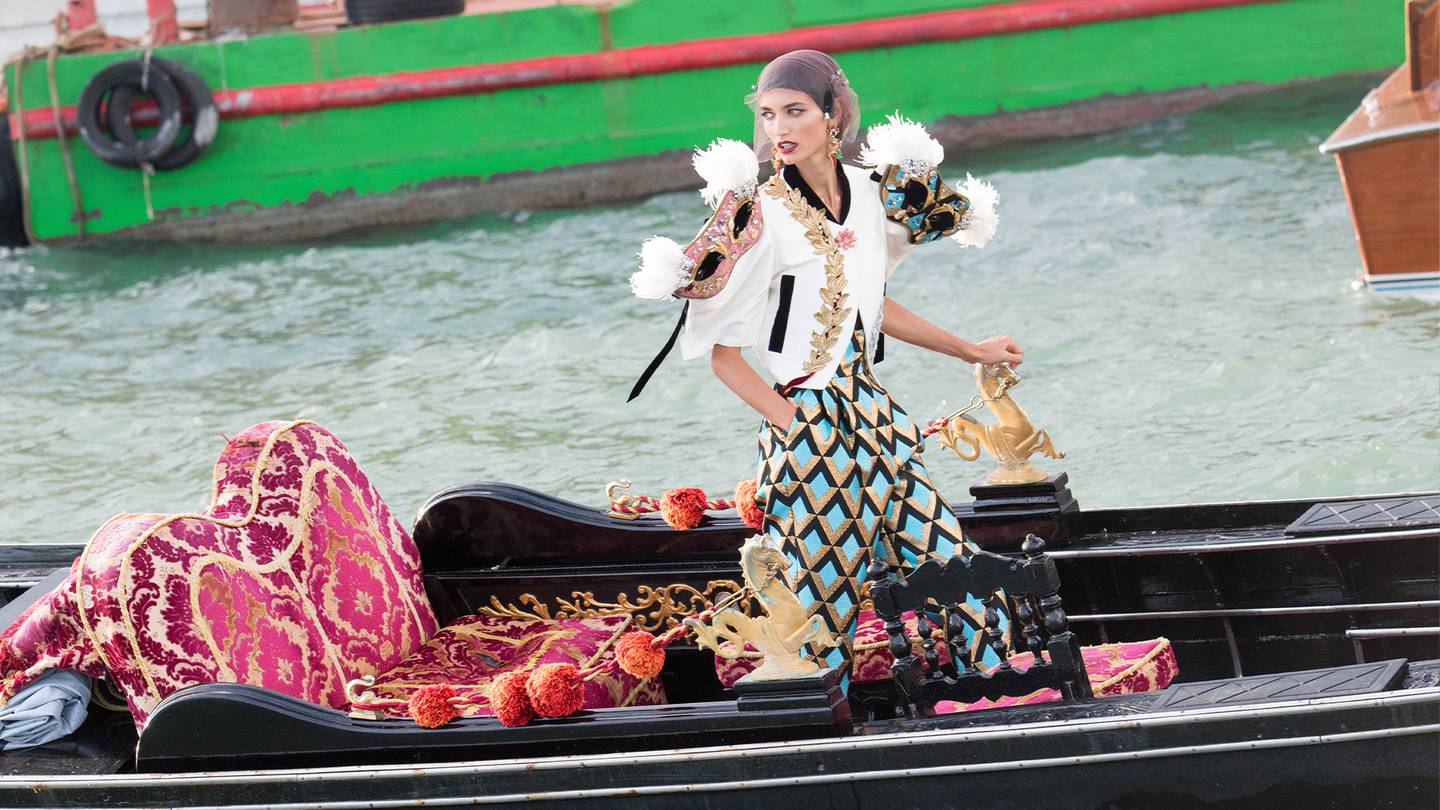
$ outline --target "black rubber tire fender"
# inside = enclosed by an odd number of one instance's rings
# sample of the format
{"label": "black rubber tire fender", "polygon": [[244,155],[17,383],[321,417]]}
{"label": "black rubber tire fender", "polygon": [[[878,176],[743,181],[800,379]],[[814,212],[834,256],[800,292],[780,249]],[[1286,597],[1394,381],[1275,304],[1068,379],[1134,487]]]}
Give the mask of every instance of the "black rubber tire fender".
{"label": "black rubber tire fender", "polygon": [[363,24],[387,22],[433,17],[456,15],[464,10],[465,0],[346,0],[345,6],[347,18],[351,24]]}
{"label": "black rubber tire fender", "polygon": [[27,246],[30,242],[24,225],[24,202],[19,170],[8,128],[0,120],[0,247],[10,248]]}
{"label": "black rubber tire fender", "polygon": [[[98,72],[82,90],[76,111],[81,136],[92,151],[105,162],[122,167],[136,167],[143,162],[152,164],[169,150],[177,139],[181,126],[179,91],[166,73],[151,66],[148,70],[141,59],[133,59],[112,64]],[[152,135],[144,140],[124,142],[115,139],[100,126],[100,109],[106,98],[118,87],[126,85],[150,93],[160,107],[160,124]],[[123,114],[128,118],[128,108]]]}
{"label": "black rubber tire fender", "polygon": [[[157,170],[173,170],[188,165],[200,156],[214,140],[218,130],[219,116],[213,95],[203,79],[186,65],[169,59],[152,58],[151,69],[164,71],[180,92],[183,113],[188,110],[192,119],[189,131],[177,139],[171,149],[150,164]],[[137,137],[128,114],[138,88],[122,84],[111,93],[107,116],[109,131],[120,142],[136,141]]]}

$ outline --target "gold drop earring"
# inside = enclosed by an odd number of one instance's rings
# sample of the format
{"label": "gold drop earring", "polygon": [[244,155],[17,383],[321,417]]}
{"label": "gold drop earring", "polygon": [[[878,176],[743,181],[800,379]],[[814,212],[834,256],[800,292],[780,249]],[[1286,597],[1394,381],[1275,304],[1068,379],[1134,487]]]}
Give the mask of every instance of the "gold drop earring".
{"label": "gold drop earring", "polygon": [[772,144],[772,161],[773,171],[775,175],[779,175],[781,172],[783,167],[783,163],[778,146]]}
{"label": "gold drop earring", "polygon": [[832,159],[832,163],[837,163],[843,156],[839,136],[839,132],[838,128],[831,128],[829,131],[829,140],[828,153]]}

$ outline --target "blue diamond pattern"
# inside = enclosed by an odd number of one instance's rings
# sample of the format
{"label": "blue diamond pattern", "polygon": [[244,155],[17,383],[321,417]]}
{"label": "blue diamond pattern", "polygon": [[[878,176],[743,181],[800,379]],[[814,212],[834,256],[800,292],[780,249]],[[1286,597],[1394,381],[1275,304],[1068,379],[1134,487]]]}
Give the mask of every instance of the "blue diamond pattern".
{"label": "blue diamond pattern", "polygon": [[[767,532],[783,539],[790,579],[802,604],[836,634],[850,633],[859,598],[854,580],[863,581],[868,554],[899,554],[899,565],[915,564],[917,553],[953,554],[960,537],[942,502],[929,485],[914,434],[916,424],[876,384],[862,359],[865,355],[863,327],[857,324],[844,354],[846,360],[826,389],[798,389],[793,398],[805,407],[811,421],[797,427],[788,446],[761,461],[761,478],[779,473],[777,480],[763,485],[770,495]],[[792,505],[780,504],[770,483],[781,483],[784,490],[799,486]],[[836,665],[844,662],[839,653],[827,653]],[[825,464],[814,464],[820,454],[828,455]]]}
{"label": "blue diamond pattern", "polygon": [[800,441],[792,451],[793,455],[802,467],[808,464],[813,456],[813,453],[808,442]]}
{"label": "blue diamond pattern", "polygon": [[807,533],[801,538],[804,544],[808,555],[813,556],[818,554],[824,549],[824,538],[818,530],[813,530]]}

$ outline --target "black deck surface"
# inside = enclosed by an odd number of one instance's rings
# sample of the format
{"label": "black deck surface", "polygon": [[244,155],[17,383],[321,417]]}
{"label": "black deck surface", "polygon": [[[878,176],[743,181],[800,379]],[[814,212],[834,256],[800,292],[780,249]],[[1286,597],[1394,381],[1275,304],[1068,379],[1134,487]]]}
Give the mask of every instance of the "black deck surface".
{"label": "black deck surface", "polygon": [[1440,526],[1440,496],[1407,496],[1396,498],[1352,500],[1338,503],[1321,503],[1314,506],[1287,527],[1286,532],[1293,535],[1304,535],[1367,530],[1381,528],[1396,529]]}
{"label": "black deck surface", "polygon": [[[112,712],[94,711],[83,727],[69,738],[37,748],[0,754],[0,776],[92,775],[131,772],[137,738],[128,716]],[[1055,703],[1012,707],[904,720],[874,721],[856,726],[857,735],[890,734],[945,729],[974,729],[994,726],[1136,716],[1167,708],[1193,708],[1167,703],[1171,691],[1110,697],[1074,704]],[[1398,662],[1379,662],[1369,665],[1338,667],[1328,671],[1332,676],[1313,679],[1310,687],[1298,686],[1267,699],[1287,700],[1327,696],[1341,679],[1372,686],[1379,692],[1386,687],[1385,672],[1396,673]],[[1408,674],[1391,688],[1420,688],[1440,685],[1440,661],[1424,661],[1409,665]],[[1273,691],[1274,675],[1231,680],[1226,690],[1231,699],[1225,702],[1244,702],[1237,693]],[[1188,684],[1170,689],[1179,694],[1198,685]],[[706,745],[706,740],[696,739],[694,745]]]}

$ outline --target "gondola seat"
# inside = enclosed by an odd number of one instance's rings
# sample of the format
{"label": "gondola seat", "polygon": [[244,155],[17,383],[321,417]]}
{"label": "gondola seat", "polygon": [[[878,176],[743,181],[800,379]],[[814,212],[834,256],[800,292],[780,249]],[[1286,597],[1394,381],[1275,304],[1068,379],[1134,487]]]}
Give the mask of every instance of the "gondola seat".
{"label": "gondola seat", "polygon": [[[529,671],[548,663],[570,663],[583,671],[614,657],[615,644],[624,633],[636,629],[630,614],[616,614],[600,617],[552,620],[471,615],[452,622],[390,670],[379,675],[370,689],[379,699],[407,700],[414,691],[429,684],[450,684],[461,698],[487,695],[490,684],[505,671]],[[584,707],[593,709],[663,704],[667,700],[660,679],[640,679],[616,669],[584,681]],[[457,708],[461,716],[490,714],[487,706],[467,701]],[[405,715],[405,707],[392,705],[382,709],[393,716]]]}
{"label": "gondola seat", "polygon": [[[1174,651],[1168,639],[1162,637],[1150,640],[1083,646],[1081,652],[1094,695],[1107,696],[1162,690],[1179,674]],[[882,620],[872,610],[861,610],[854,636],[852,682],[858,685],[890,680],[894,660]],[[1062,695],[1055,688],[1045,688],[1020,696],[1004,696],[995,700],[985,698],[966,704],[949,701],[936,702],[936,712],[941,713],[1059,701]],[[716,675],[727,688],[760,665],[761,653],[748,645],[739,658],[731,659],[715,656]],[[906,633],[918,655],[921,649],[914,612],[905,612]],[[1026,652],[1010,657],[1010,664],[1020,670],[1026,670],[1034,662],[1033,654]],[[942,644],[936,652],[942,663],[949,660]]]}
{"label": "gondola seat", "polygon": [[[66,668],[109,681],[126,698],[138,729],[164,698],[190,685],[209,683],[237,683],[262,687],[330,708],[349,709],[346,685],[361,676],[377,676],[387,695],[404,698],[412,685],[463,680],[473,688],[488,688],[488,679],[507,669],[558,660],[586,663],[605,655],[631,618],[532,622],[469,616],[440,631],[423,586],[419,551],[339,439],[318,424],[300,421],[259,423],[228,440],[214,467],[210,506],[196,514],[121,514],[99,528],[60,586],[26,610],[0,637],[0,704],[51,668]],[[613,678],[587,686],[587,708],[664,701],[658,686]]]}

